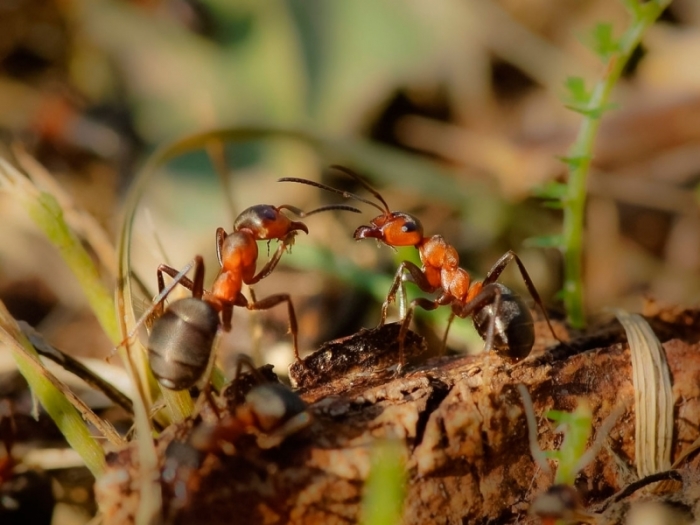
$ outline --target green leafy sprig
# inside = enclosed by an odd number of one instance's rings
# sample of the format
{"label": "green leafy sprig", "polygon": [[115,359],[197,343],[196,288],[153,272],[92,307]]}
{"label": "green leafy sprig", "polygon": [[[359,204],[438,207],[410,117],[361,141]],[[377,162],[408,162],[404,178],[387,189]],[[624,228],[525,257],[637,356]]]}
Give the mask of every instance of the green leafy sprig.
{"label": "green leafy sprig", "polygon": [[559,235],[535,238],[532,243],[539,246],[560,248],[564,255],[564,285],[562,293],[570,324],[580,329],[585,325],[582,272],[583,230],[585,209],[587,176],[590,170],[593,149],[602,116],[614,106],[609,103],[610,94],[647,29],[652,26],[671,0],[653,0],[646,2],[638,0],[622,0],[631,16],[631,24],[618,40],[614,39],[612,25],[605,23],[599,24],[592,30],[590,47],[605,65],[602,77],[590,91],[581,77],[570,77],[565,84],[568,94],[567,107],[581,114],[583,118],[575,141],[562,161],[567,165],[569,175],[567,183],[551,182],[538,190],[537,195],[546,199],[546,206],[563,209],[564,215],[563,233]]}

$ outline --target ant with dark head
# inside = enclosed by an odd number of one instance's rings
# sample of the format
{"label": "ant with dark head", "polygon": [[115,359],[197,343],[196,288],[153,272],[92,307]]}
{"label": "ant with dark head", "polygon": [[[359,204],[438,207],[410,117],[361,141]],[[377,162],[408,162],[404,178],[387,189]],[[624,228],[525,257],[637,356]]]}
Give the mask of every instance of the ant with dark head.
{"label": "ant with dark head", "polygon": [[307,427],[311,422],[311,417],[306,404],[297,394],[284,384],[267,380],[255,366],[251,358],[244,354],[238,354],[236,370],[232,384],[234,390],[241,379],[244,366],[248,369],[254,384],[244,396],[242,401],[230,409],[230,414],[224,417],[213,425],[201,425],[195,429],[188,442],[198,450],[205,452],[214,452],[220,450],[223,444],[230,444],[235,446],[235,442],[243,435],[254,435],[259,448],[268,449],[278,446],[288,437]]}
{"label": "ant with dark head", "polygon": [[[146,319],[155,318],[148,341],[149,361],[153,374],[164,387],[173,390],[182,390],[193,386],[205,372],[209,363],[214,340],[219,328],[230,332],[234,305],[250,310],[266,310],[286,301],[288,307],[289,331],[292,336],[295,359],[300,360],[297,338],[297,320],[289,294],[276,294],[260,300],[249,301],[241,292],[243,284],[252,285],[269,275],[276,267],[285,250],[292,245],[298,231],[309,232],[304,223],[291,220],[281,212],[285,209],[302,218],[325,211],[338,210],[361,212],[352,206],[331,205],[304,212],[294,206],[255,205],[245,210],[235,219],[233,232],[227,234],[222,227],[216,231],[217,255],[221,268],[210,291],[204,290],[204,262],[200,255],[180,271],[162,263],[157,269],[158,293],[151,307],[137,326]],[[267,263],[256,273],[258,254],[257,241],[280,240],[279,247]],[[192,296],[175,301],[166,309],[163,304],[167,296],[178,283],[192,292]],[[164,273],[174,279],[165,287]],[[185,274],[194,267],[193,279],[187,278]]]}
{"label": "ant with dark head", "polygon": [[[185,442],[171,441],[166,449],[164,465],[161,478],[169,487],[172,497],[167,509],[169,519],[166,523],[173,521],[178,512],[187,507],[193,494],[200,490],[201,484],[200,470],[208,454],[217,455],[235,453],[243,436],[254,436],[259,449],[265,450],[280,446],[285,439],[307,427],[312,421],[305,402],[288,387],[280,383],[271,382],[255,367],[251,358],[243,354],[238,354],[235,374],[230,386],[234,390],[235,404],[229,409],[229,413],[213,424],[201,422],[195,426]],[[247,379],[243,373],[243,367],[248,368]],[[241,393],[240,399],[235,394]]]}
{"label": "ant with dark head", "polygon": [[335,170],[351,176],[373,195],[380,204],[351,193],[309,180],[297,178],[284,178],[279,181],[307,184],[351,198],[370,205],[381,211],[380,215],[371,220],[370,224],[358,227],[354,233],[355,240],[371,238],[376,239],[391,247],[414,246],[418,251],[422,264],[422,268],[409,261],[403,261],[399,266],[381,310],[380,327],[385,323],[389,306],[399,294],[399,305],[406,305],[405,281],[415,282],[422,291],[430,293],[439,292],[437,299],[418,298],[411,301],[405,312],[401,312],[403,319],[399,336],[400,350],[398,372],[402,369],[405,363],[403,343],[416,307],[431,311],[441,306],[451,306],[451,314],[443,341],[444,348],[448,330],[455,316],[462,318],[471,316],[478,332],[484,341],[486,351],[493,349],[501,356],[516,360],[526,357],[530,352],[534,343],[535,334],[532,314],[522,298],[497,280],[509,262],[515,261],[530,294],[541,309],[552,334],[558,340],[536,289],[521,260],[513,251],[509,251],[499,258],[482,281],[473,281],[467,271],[459,266],[459,257],[456,249],[440,235],[424,236],[423,227],[419,219],[408,213],[392,210],[379,192],[352,170],[339,166],[330,166]]}

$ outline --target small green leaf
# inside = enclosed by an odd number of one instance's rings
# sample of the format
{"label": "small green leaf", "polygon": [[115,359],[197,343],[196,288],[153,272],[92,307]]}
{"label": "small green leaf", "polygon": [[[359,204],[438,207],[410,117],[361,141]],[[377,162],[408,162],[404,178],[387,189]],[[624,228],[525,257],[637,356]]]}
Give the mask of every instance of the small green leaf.
{"label": "small green leaf", "polygon": [[591,119],[597,119],[601,118],[603,114],[610,110],[616,107],[612,104],[607,104],[601,107],[589,108],[588,106],[578,105],[565,105],[566,108],[576,112],[585,116]]}
{"label": "small green leaf", "polygon": [[563,199],[561,200],[546,200],[542,202],[542,206],[546,208],[557,210],[560,210],[565,208],[566,204],[568,201]]}
{"label": "small green leaf", "polygon": [[536,197],[555,200],[559,200],[565,197],[568,190],[568,186],[562,182],[551,181],[534,188],[533,192]]}
{"label": "small green leaf", "polygon": [[560,248],[564,246],[564,239],[563,235],[557,234],[555,235],[550,235],[531,237],[524,241],[524,245],[530,247],[534,247],[551,248],[553,247]]}
{"label": "small green leaf", "polygon": [[592,50],[605,62],[607,62],[611,56],[619,50],[618,42],[613,37],[613,29],[611,23],[598,23],[592,31]]}
{"label": "small green leaf", "polygon": [[641,6],[638,0],[622,0],[622,2],[625,6],[625,7],[634,18],[639,18],[641,13]]}
{"label": "small green leaf", "polygon": [[583,155],[579,156],[558,156],[557,158],[568,166],[572,170],[578,169],[585,162],[590,161],[591,157],[590,155]]}
{"label": "small green leaf", "polygon": [[636,14],[640,21],[645,21],[648,23],[653,23],[663,9],[666,3],[658,0],[653,0],[655,1],[650,1],[643,4],[638,4],[638,9]]}
{"label": "small green leaf", "polygon": [[582,77],[572,76],[567,78],[565,85],[568,91],[568,95],[567,99],[570,104],[574,106],[585,106],[589,103],[591,94],[586,88],[584,79]]}

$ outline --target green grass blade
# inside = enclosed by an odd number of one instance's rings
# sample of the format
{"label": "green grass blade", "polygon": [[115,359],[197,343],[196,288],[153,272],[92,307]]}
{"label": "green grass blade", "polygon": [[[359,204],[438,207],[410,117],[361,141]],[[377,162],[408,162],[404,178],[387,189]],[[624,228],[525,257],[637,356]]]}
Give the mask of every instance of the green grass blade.
{"label": "green grass blade", "polygon": [[397,441],[379,441],[373,446],[371,461],[371,470],[365,486],[362,504],[362,525],[395,525],[401,523],[405,496],[406,475],[403,446]]}
{"label": "green grass blade", "polygon": [[71,447],[77,451],[90,471],[96,477],[102,474],[105,468],[105,459],[104,452],[101,446],[91,434],[88,426],[79,413],[63,392],[68,390],[45,369],[31,344],[22,333],[15,321],[7,310],[2,302],[0,302],[0,344],[8,349],[14,358],[20,372],[27,381],[33,394],[38,400],[55,423]]}
{"label": "green grass blade", "polygon": [[[61,207],[51,195],[40,191],[16,169],[5,160],[0,157],[0,182],[5,190],[10,192],[24,207],[32,219],[59,251],[67,264],[75,275],[85,294],[90,305],[106,333],[117,349],[137,393],[133,400],[142,478],[146,481],[140,484],[141,497],[137,520],[138,525],[151,523],[153,518],[160,509],[160,489],[156,482],[158,465],[154,445],[151,438],[151,429],[147,410],[144,402],[145,396],[132,364],[127,345],[121,345],[120,318],[117,317],[112,293],[102,284],[98,271],[77,237],[71,230],[64,220]],[[100,472],[104,469],[104,456],[100,467],[90,456],[91,466]],[[69,425],[58,426],[67,433],[78,432]],[[58,416],[63,418],[63,412]]]}
{"label": "green grass blade", "polygon": [[0,181],[5,189],[9,190],[15,198],[19,200],[34,222],[59,251],[62,257],[77,279],[95,315],[110,339],[116,344],[120,340],[112,293],[102,282],[98,271],[89,255],[83,247],[81,242],[64,221],[62,209],[53,196],[39,190],[15,168],[4,159],[0,158]]}

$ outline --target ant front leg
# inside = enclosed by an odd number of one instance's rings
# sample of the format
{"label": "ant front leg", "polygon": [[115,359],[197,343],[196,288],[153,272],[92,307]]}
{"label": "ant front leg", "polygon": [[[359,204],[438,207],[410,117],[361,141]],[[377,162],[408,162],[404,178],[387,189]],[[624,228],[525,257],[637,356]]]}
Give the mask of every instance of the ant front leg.
{"label": "ant front leg", "polygon": [[265,298],[261,300],[250,303],[246,302],[245,307],[249,310],[265,310],[270,309],[283,302],[286,302],[288,306],[289,332],[291,333],[293,341],[293,348],[296,361],[301,361],[298,348],[298,326],[294,308],[289,294],[277,294]]}
{"label": "ant front leg", "polygon": [[251,285],[256,283],[270,274],[275,269],[286,249],[293,244],[294,237],[296,236],[296,230],[289,233],[281,240],[279,245],[272,257],[252,279],[246,282],[246,284]]}
{"label": "ant front leg", "polygon": [[531,296],[541,310],[550,331],[555,339],[561,343],[562,342],[556,334],[552,326],[549,318],[542,301],[524,265],[515,252],[510,250],[500,257],[489,271],[483,281],[484,286],[494,283],[511,260],[515,260],[522,278]]}
{"label": "ant front leg", "polygon": [[444,292],[441,296],[434,300],[423,298],[419,298],[411,301],[401,325],[398,338],[399,346],[399,364],[397,368],[397,374],[399,374],[405,365],[405,339],[410,326],[415,308],[420,307],[426,311],[430,311],[444,305],[450,304],[455,299],[450,295]]}
{"label": "ant front leg", "polygon": [[[385,324],[389,305],[396,299],[397,292],[399,295],[399,303],[405,305],[406,301],[406,294],[404,284],[406,280],[406,272],[411,277],[413,282],[424,292],[431,293],[438,289],[430,284],[423,270],[413,263],[409,261],[403,261],[398,268],[395,274],[394,279],[387,295],[386,299],[382,305],[379,327]],[[400,312],[400,316],[405,319],[408,313]]]}

